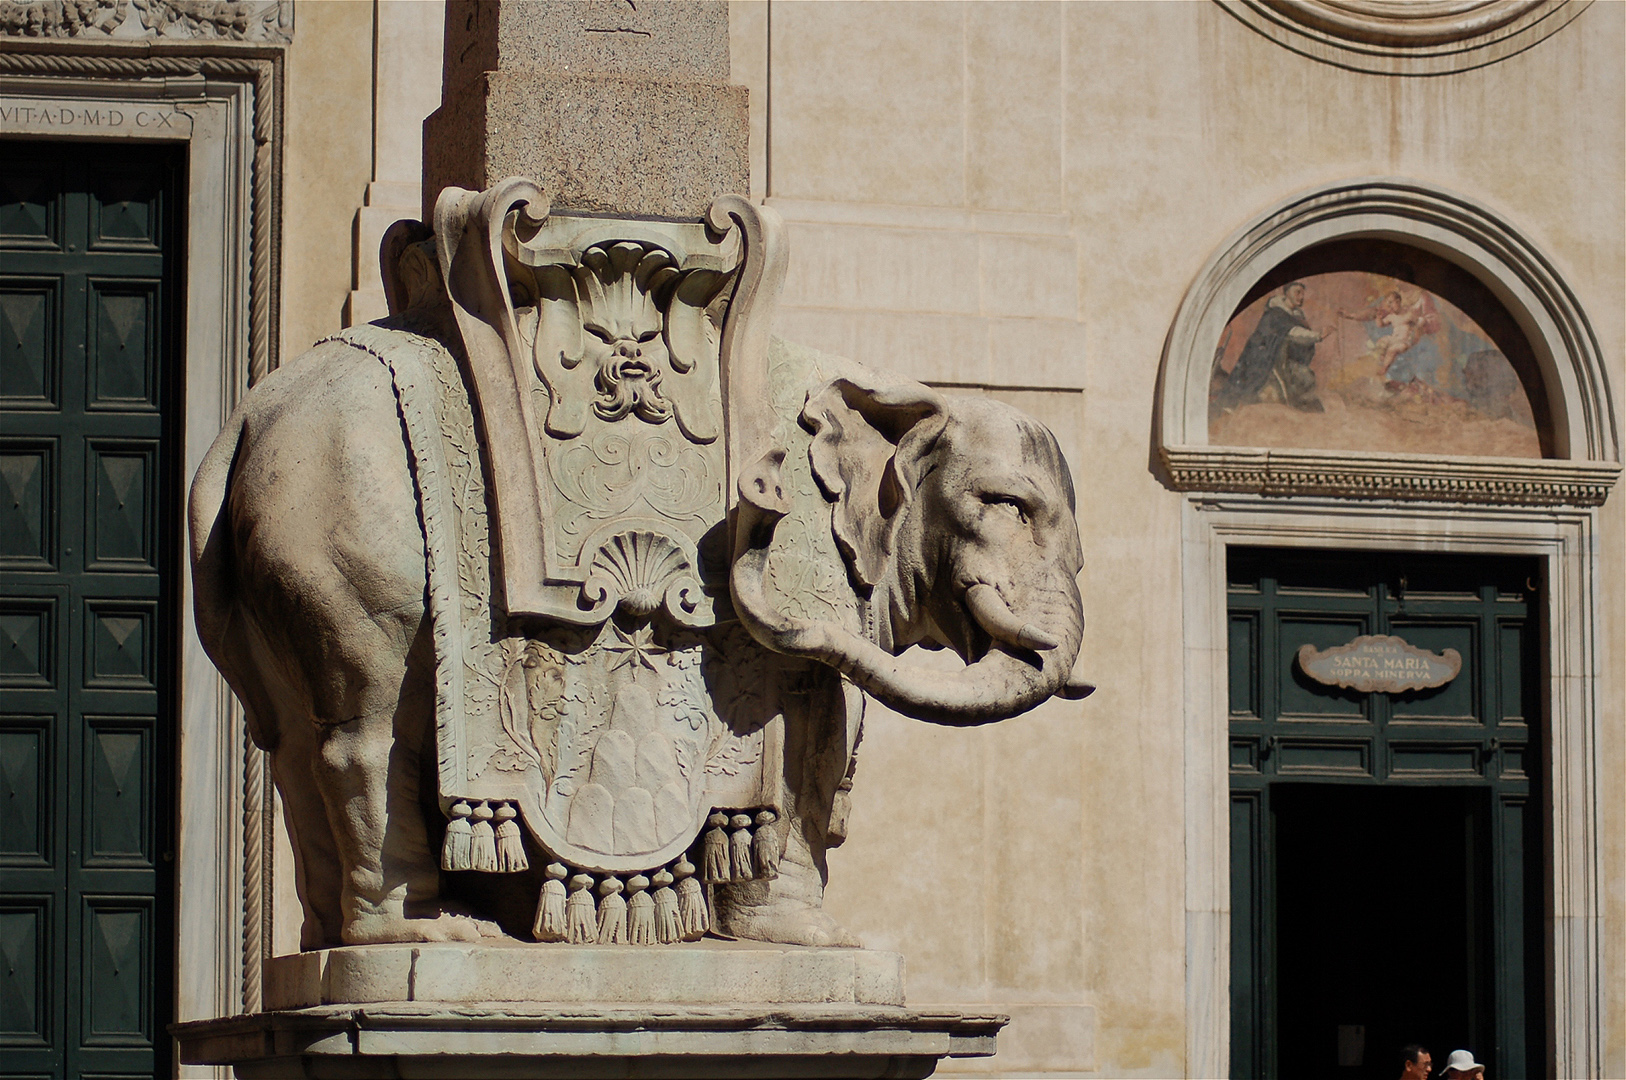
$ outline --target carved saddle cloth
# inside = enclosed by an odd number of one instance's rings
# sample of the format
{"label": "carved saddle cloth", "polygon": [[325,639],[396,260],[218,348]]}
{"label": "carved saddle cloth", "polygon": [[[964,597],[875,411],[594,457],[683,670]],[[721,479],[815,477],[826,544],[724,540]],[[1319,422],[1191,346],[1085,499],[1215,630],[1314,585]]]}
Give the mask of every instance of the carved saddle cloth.
{"label": "carved saddle cloth", "polygon": [[[411,458],[426,546],[429,609],[436,659],[436,737],[441,805],[450,820],[444,863],[450,869],[519,870],[527,864],[519,823],[554,860],[594,873],[637,873],[668,864],[688,850],[712,812],[776,810],[783,759],[781,718],[802,666],[763,649],[736,623],[688,625],[669,615],[711,606],[715,588],[703,588],[695,549],[640,523],[652,499],[679,498],[698,483],[658,424],[632,420],[625,430],[605,426],[596,442],[573,443],[553,452],[566,485],[608,513],[566,507],[594,528],[576,530],[587,571],[578,610],[599,614],[593,622],[509,616],[500,589],[494,594],[493,520],[470,393],[456,358],[436,339],[380,326],[360,326],[336,337],[378,358],[390,371]],[[656,475],[676,467],[676,479]]]}

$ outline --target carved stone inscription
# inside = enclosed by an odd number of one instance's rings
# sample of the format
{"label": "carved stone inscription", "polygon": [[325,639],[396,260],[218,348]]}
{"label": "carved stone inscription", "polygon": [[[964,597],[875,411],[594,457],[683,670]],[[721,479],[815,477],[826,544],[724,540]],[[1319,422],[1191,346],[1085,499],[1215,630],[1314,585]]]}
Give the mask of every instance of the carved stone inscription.
{"label": "carved stone inscription", "polygon": [[1355,690],[1362,693],[1379,692],[1393,693],[1444,686],[1458,675],[1463,660],[1457,650],[1448,648],[1440,655],[1415,647],[1398,636],[1362,635],[1345,644],[1322,651],[1307,643],[1298,650],[1299,665],[1306,675],[1321,683]]}

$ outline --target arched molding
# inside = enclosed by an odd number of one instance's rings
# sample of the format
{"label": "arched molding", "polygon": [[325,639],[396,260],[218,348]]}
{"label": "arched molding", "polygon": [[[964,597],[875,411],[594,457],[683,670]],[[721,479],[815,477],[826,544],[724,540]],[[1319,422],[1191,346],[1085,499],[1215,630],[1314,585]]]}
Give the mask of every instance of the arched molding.
{"label": "arched molding", "polygon": [[[1417,181],[1371,177],[1327,185],[1296,195],[1236,231],[1207,261],[1183,299],[1165,343],[1158,406],[1158,452],[1171,486],[1179,490],[1403,498],[1489,503],[1600,505],[1620,472],[1619,422],[1598,341],[1574,294],[1537,247],[1495,214],[1466,198]],[[1546,392],[1553,457],[1538,460],[1208,445],[1208,397],[1215,349],[1229,320],[1254,284],[1291,256],[1333,240],[1379,239],[1431,253],[1471,273],[1503,305],[1529,342]]]}
{"label": "arched molding", "polygon": [[1463,71],[1490,64],[1528,49],[1559,30],[1583,12],[1592,0],[1218,0],[1227,11],[1250,28],[1293,51],[1326,63],[1353,70],[1388,75],[1437,75]]}

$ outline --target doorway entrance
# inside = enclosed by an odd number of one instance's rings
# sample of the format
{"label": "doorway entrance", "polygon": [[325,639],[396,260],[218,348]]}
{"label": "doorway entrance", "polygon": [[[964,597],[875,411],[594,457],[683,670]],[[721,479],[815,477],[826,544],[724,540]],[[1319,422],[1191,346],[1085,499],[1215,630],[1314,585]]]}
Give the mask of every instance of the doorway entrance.
{"label": "doorway entrance", "polygon": [[0,697],[0,1041],[7,1069],[40,1077],[168,1075],[173,991],[173,784],[177,598],[179,590],[178,320],[184,147],[157,144],[0,141]]}
{"label": "doorway entrance", "polygon": [[[1453,1048],[1468,1048],[1500,1078],[1545,1075],[1540,778],[1539,566],[1530,560],[1392,553],[1349,553],[1233,548],[1228,557],[1232,927],[1232,1077],[1315,1075],[1393,1079],[1399,1047],[1418,1042],[1440,1059]],[[1313,658],[1371,635],[1400,640],[1400,648],[1461,659],[1458,672],[1422,687],[1343,685]]]}

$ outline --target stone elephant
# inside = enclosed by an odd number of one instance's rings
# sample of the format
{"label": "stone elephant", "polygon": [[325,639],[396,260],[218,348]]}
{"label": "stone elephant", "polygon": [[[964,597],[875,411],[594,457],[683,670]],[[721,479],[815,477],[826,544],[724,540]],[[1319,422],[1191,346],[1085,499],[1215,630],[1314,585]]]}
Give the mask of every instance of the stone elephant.
{"label": "stone elephant", "polygon": [[[1076,576],[1082,566],[1073,491],[1065,461],[1051,432],[1018,411],[989,399],[950,395],[776,341],[772,344],[778,446],[743,476],[728,580],[738,623],[783,661],[785,746],[780,804],[790,819],[776,877],[716,887],[711,927],[730,936],[799,944],[858,944],[821,911],[826,850],[842,841],[864,691],[902,713],[933,722],[974,725],[1015,715],[1058,693],[1079,697],[1090,689],[1072,676],[1083,630]],[[197,628],[205,648],[244,705],[251,738],[267,752],[295,849],[296,884],[305,912],[302,946],[477,938],[496,934],[499,884],[449,899],[436,853],[443,825],[435,804],[435,652],[426,600],[426,539],[403,422],[385,363],[391,350],[434,339],[459,352],[458,328],[443,303],[381,323],[370,351],[344,341],[327,341],[269,375],[249,393],[200,466],[189,502]],[[896,656],[914,645],[954,650],[968,665],[952,675]],[[779,572],[798,560],[811,577]]]}

